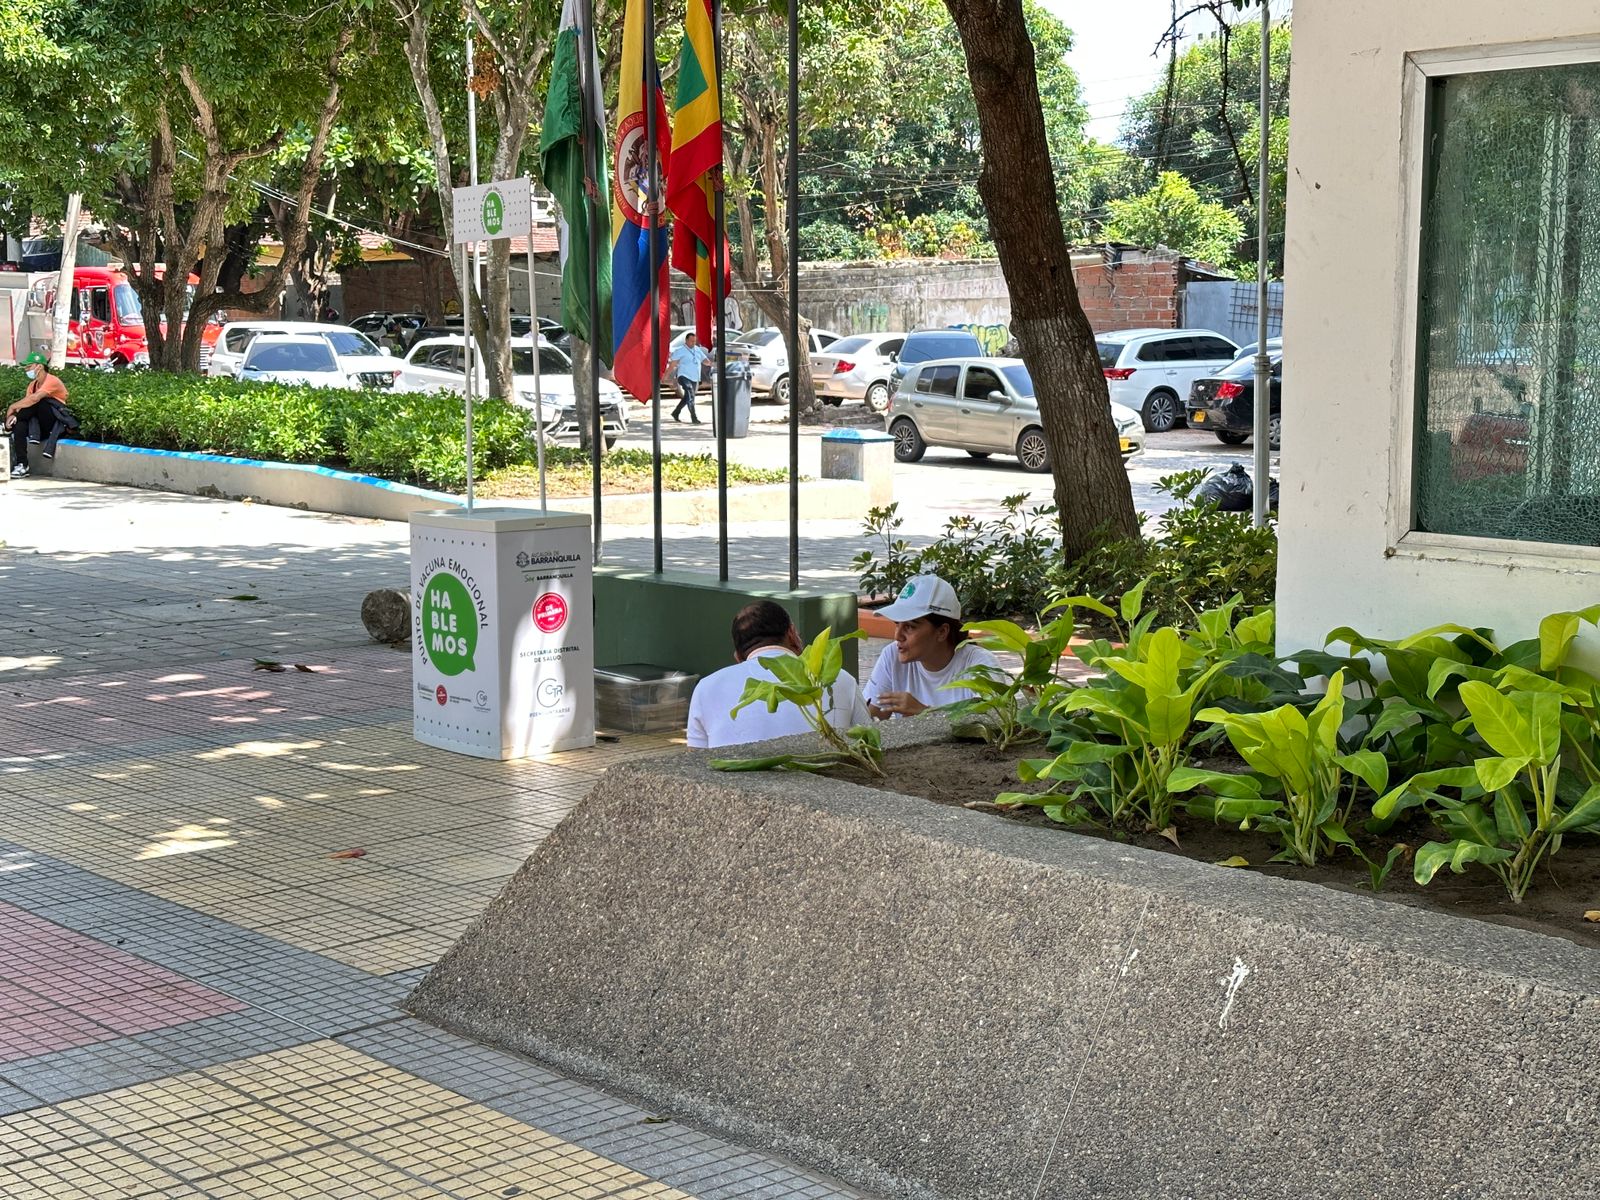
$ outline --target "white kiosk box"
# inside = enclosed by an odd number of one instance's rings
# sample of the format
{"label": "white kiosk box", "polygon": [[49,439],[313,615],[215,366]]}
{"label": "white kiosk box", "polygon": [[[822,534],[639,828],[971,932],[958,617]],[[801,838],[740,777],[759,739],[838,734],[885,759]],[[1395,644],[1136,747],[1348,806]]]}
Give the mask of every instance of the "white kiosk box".
{"label": "white kiosk box", "polygon": [[413,610],[413,691],[414,737],[425,744],[483,758],[504,759],[594,745],[592,558],[589,515],[501,508],[415,512],[410,519]]}

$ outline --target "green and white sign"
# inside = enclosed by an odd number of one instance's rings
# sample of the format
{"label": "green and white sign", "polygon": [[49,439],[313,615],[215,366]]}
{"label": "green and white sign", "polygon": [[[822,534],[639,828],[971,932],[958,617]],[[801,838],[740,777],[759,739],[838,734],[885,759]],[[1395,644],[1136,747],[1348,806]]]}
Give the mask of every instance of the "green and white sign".
{"label": "green and white sign", "polygon": [[480,757],[506,759],[594,744],[592,550],[589,518],[583,514],[493,510],[420,512],[411,516],[413,699],[414,737],[426,744]]}
{"label": "green and white sign", "polygon": [[453,242],[457,244],[527,235],[531,231],[532,217],[531,185],[527,177],[490,182],[470,187],[453,189]]}

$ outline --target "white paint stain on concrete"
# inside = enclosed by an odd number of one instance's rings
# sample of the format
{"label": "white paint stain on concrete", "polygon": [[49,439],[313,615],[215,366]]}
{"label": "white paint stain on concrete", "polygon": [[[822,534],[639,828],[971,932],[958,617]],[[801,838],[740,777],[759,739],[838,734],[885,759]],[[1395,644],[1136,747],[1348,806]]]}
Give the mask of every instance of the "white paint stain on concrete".
{"label": "white paint stain on concrete", "polygon": [[1239,988],[1251,972],[1249,967],[1236,955],[1230,975],[1218,981],[1225,989],[1224,1003],[1218,1021],[1218,1027],[1225,1029]]}
{"label": "white paint stain on concrete", "polygon": [[1120,971],[1120,975],[1125,977],[1140,953],[1139,949],[1135,947],[1130,952],[1122,966]]}

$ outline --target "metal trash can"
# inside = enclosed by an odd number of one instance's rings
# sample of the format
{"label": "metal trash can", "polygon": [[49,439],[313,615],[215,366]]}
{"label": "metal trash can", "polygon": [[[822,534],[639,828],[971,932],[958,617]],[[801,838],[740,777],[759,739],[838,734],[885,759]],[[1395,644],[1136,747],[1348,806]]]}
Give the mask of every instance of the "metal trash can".
{"label": "metal trash can", "polygon": [[751,406],[751,384],[749,367],[744,362],[728,362],[726,369],[728,386],[726,400],[718,396],[715,415],[718,421],[725,421],[726,436],[730,438],[744,438],[748,436]]}

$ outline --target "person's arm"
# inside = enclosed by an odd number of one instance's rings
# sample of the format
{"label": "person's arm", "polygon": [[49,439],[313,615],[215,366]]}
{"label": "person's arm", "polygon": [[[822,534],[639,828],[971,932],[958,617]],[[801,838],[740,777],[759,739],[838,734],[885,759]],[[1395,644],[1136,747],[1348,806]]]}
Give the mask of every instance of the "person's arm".
{"label": "person's arm", "polygon": [[686,743],[691,748],[709,748],[708,734],[705,725],[703,712],[697,707],[691,698],[691,702],[686,732]]}
{"label": "person's arm", "polygon": [[881,698],[886,695],[892,695],[890,688],[892,681],[890,656],[895,653],[895,646],[891,644],[881,651],[866,684],[861,692],[867,712],[872,719],[883,720],[894,715],[893,709],[882,705]]}

